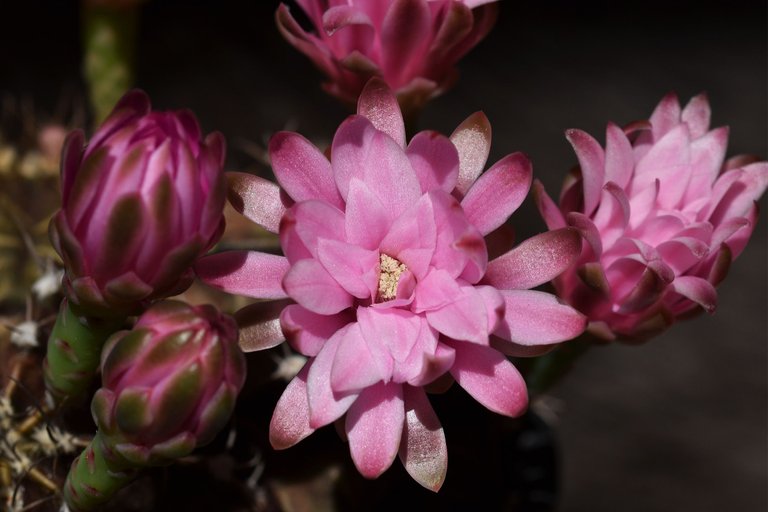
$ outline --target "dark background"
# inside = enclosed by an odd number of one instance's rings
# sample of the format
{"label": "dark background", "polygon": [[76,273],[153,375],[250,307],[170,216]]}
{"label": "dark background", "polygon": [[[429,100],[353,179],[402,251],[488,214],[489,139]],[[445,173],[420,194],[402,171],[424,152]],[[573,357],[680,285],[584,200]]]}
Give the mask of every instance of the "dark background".
{"label": "dark background", "polygon": [[[643,2],[502,0],[500,21],[490,36],[461,63],[462,78],[454,89],[426,107],[420,126],[448,133],[467,115],[482,108],[491,120],[495,135],[491,161],[518,149],[530,154],[536,175],[554,195],[575,158],[562,133],[566,128],[579,127],[603,140],[606,120],[624,123],[648,116],[661,96],[674,89],[683,101],[704,90],[710,95],[714,124],[731,126],[729,155],[753,152],[765,159],[768,149],[766,2],[703,2],[647,0]],[[766,220],[763,212],[752,241],[719,289],[720,305],[717,313],[674,326],[669,332],[638,348],[618,345],[593,350],[538,409],[555,414],[562,455],[561,511],[768,511],[766,305]],[[277,1],[184,1],[152,0],[144,6],[138,55],[138,85],[148,92],[157,108],[193,108],[206,130],[220,129],[230,142],[229,170],[259,167],[243,148],[262,145],[272,131],[289,127],[323,145],[348,113],[318,89],[320,76],[303,57],[281,40],[272,21]],[[41,112],[53,112],[62,97],[81,96],[77,3],[2,0],[0,15],[0,91],[32,98]],[[521,239],[546,228],[528,200],[512,221]]]}

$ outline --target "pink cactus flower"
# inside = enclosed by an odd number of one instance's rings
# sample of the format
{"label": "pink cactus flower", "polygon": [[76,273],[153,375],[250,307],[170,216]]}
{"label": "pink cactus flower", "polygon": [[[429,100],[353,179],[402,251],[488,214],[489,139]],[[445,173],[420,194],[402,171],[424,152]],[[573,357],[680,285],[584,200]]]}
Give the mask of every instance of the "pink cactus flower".
{"label": "pink cactus flower", "polygon": [[455,64],[491,30],[496,18],[496,0],[298,0],[299,4],[313,26],[314,32],[306,32],[294,18],[285,4],[281,4],[276,15],[278,27],[288,42],[305,55],[329,78],[324,87],[327,92],[353,105],[370,76],[379,76],[395,91],[406,116],[419,109],[426,101],[448,89],[457,78]]}
{"label": "pink cactus flower", "polygon": [[84,138],[81,131],[75,131],[67,138],[62,157],[62,207],[51,222],[51,238],[66,267],[66,288],[71,302],[90,315],[131,314],[141,309],[152,300],[178,294],[190,285],[192,279],[191,264],[218,240],[224,228],[223,211],[225,196],[225,183],[222,169],[225,152],[223,136],[214,132],[202,140],[198,122],[190,112],[151,112],[149,98],[141,91],[133,91],[124,96],[84,149]]}
{"label": "pink cactus flower", "polygon": [[710,130],[710,105],[705,95],[696,96],[682,109],[675,95],[670,94],[659,103],[648,122],[634,123],[623,130],[614,124],[608,123],[605,150],[592,137],[579,130],[567,130],[566,137],[575,149],[581,170],[580,175],[567,181],[557,207],[538,182],[534,187],[541,212],[551,230],[571,225],[581,230],[586,240],[579,262],[555,281],[559,296],[589,317],[591,331],[606,339],[642,340],[665,329],[676,319],[703,310],[713,312],[716,306],[716,286],[725,276],[731,262],[742,252],[754,228],[757,216],[756,202],[768,186],[768,163],[745,157],[736,157],[724,162],[728,135],[726,126]]}
{"label": "pink cactus flower", "polygon": [[142,466],[165,464],[211,441],[228,420],[234,408],[236,398],[245,381],[245,363],[243,355],[237,344],[238,330],[234,320],[211,306],[190,306],[178,301],[164,301],[155,304],[142,315],[132,330],[118,332],[109,339],[102,354],[102,386],[93,397],[92,410],[102,436],[114,451],[133,465]]}
{"label": "pink cactus flower", "polygon": [[568,227],[536,236],[489,263],[484,236],[502,225],[526,197],[531,181],[531,164],[521,152],[508,155],[482,174],[490,147],[490,127],[483,113],[472,114],[449,138],[434,132],[420,132],[406,145],[403,119],[395,97],[383,82],[374,78],[362,93],[357,114],[350,117],[336,131],[329,158],[298,133],[277,133],[270,142],[270,157],[279,186],[254,176],[236,173],[231,178],[233,205],[254,221],[279,235],[285,257],[253,252],[226,252],[203,258],[196,268],[204,281],[230,292],[268,299],[293,299],[278,318],[247,327],[262,337],[264,347],[286,340],[310,360],[286,388],[271,421],[271,444],[278,449],[290,447],[323,426],[343,417],[353,460],[362,475],[373,479],[387,469],[398,453],[409,473],[425,487],[436,490],[441,486],[447,465],[445,437],[423,387],[447,374],[489,410],[513,417],[522,413],[527,405],[526,385],[518,372],[502,352],[523,352],[574,337],[584,330],[586,318],[548,293],[528,290],[552,279],[572,263],[581,249],[579,232]]}

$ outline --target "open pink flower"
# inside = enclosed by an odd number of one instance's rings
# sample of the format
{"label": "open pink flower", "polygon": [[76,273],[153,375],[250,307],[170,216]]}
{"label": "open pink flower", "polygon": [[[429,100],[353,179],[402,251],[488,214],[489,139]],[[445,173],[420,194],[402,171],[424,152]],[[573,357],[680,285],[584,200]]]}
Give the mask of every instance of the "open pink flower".
{"label": "open pink flower", "polygon": [[[528,290],[555,277],[573,262],[580,249],[580,235],[570,227],[538,235],[489,263],[483,236],[500,227],[525,198],[531,183],[531,164],[521,152],[506,156],[481,175],[490,148],[490,127],[483,113],[473,114],[448,138],[434,132],[419,132],[406,147],[403,119],[394,96],[384,83],[374,78],[363,91],[356,115],[349,117],[337,130],[328,158],[299,134],[285,132],[274,135],[269,147],[273,169],[281,188],[257,177],[241,174],[232,176],[234,205],[256,222],[279,234],[285,257],[252,252],[228,252],[207,257],[198,264],[198,274],[208,283],[234,293],[273,299],[290,297],[296,303],[283,308],[279,321],[287,341],[310,360],[288,386],[274,412],[270,435],[274,448],[286,448],[346,414],[345,428],[354,462],[362,474],[373,479],[389,467],[398,452],[410,474],[423,485],[436,491],[443,481],[447,464],[445,438],[423,387],[447,373],[485,407],[508,416],[520,415],[527,406],[526,385],[517,371],[500,350],[516,351],[569,339],[584,331],[585,317],[547,293]],[[283,339],[268,322],[253,326],[266,347]]]}
{"label": "open pink flower", "polygon": [[353,104],[369,78],[375,75],[383,78],[396,93],[406,114],[412,109],[418,109],[423,103],[447,89],[456,79],[455,63],[489,33],[497,16],[494,0],[297,0],[314,27],[314,32],[306,32],[297,22],[284,4],[279,7],[276,17],[279,29],[290,44],[310,58],[313,62],[330,80],[323,86],[332,95]]}
{"label": "open pink flower", "polygon": [[555,282],[559,295],[590,318],[590,330],[606,338],[643,339],[669,326],[675,319],[698,310],[714,311],[717,297],[715,287],[725,276],[730,264],[743,250],[754,228],[757,214],[756,201],[768,186],[768,164],[748,157],[736,157],[724,162],[728,133],[725,127],[709,130],[711,108],[705,95],[696,96],[682,109],[675,95],[670,94],[659,103],[648,122],[634,123],[623,130],[614,124],[608,123],[605,150],[590,135],[578,130],[570,130],[565,134],[577,153],[581,175],[567,181],[558,208],[537,182],[535,189],[540,210],[551,230],[570,225],[581,229],[586,240],[579,262]]}

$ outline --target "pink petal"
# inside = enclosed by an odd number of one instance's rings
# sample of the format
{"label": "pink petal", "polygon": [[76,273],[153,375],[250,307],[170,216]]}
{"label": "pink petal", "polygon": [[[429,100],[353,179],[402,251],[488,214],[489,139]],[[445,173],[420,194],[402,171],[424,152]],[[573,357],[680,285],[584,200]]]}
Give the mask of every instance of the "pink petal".
{"label": "pink petal", "polygon": [[534,180],[532,188],[532,193],[538,209],[549,230],[553,230],[566,227],[566,222],[561,212],[555,203],[546,192],[542,183],[538,180]]}
{"label": "pink petal", "polygon": [[228,185],[228,200],[236,210],[250,220],[261,226],[272,233],[278,233],[281,219],[286,210],[286,205],[280,194],[280,188],[272,182],[251,174],[235,172],[226,173]]}
{"label": "pink petal", "polygon": [[514,153],[504,158],[495,164],[480,177],[469,190],[463,199],[461,204],[469,221],[477,227],[481,234],[486,235],[503,224],[509,217],[522,203],[530,189],[532,177],[532,167],[528,158],[523,153]]}
{"label": "pink petal", "polygon": [[318,428],[334,421],[343,415],[357,398],[357,394],[335,395],[331,387],[331,371],[339,344],[346,333],[354,324],[350,324],[340,330],[328,340],[311,364],[307,379],[307,390],[310,415],[309,424],[311,428]]}
{"label": "pink petal", "polygon": [[270,444],[277,450],[286,449],[296,444],[311,434],[314,430],[309,423],[309,401],[307,391],[307,377],[312,363],[307,363],[286,388],[276,405],[270,422],[269,433]]}
{"label": "pink petal", "polygon": [[385,82],[379,78],[373,77],[366,85],[360,95],[357,105],[357,114],[366,117],[376,129],[387,134],[404,149],[406,144],[405,128],[402,114],[396,98]]}
{"label": "pink petal", "polygon": [[418,284],[416,288],[412,309],[416,313],[421,313],[426,311],[439,309],[463,297],[461,289],[454,278],[443,269],[432,269]]}
{"label": "pink petal", "polygon": [[428,194],[432,199],[437,235],[435,250],[431,264],[436,268],[441,268],[447,271],[454,277],[459,277],[473,284],[479,281],[485,273],[488,255],[484,239],[476,227],[468,221],[455,197],[440,191],[434,191]]}
{"label": "pink petal", "polygon": [[367,249],[373,250],[378,248],[382,240],[385,236],[391,225],[384,207],[377,196],[359,179],[353,178],[349,185],[345,216],[345,229],[347,241]]}
{"label": "pink petal", "polygon": [[[439,375],[432,375],[432,372],[439,371],[441,375],[446,372],[453,362],[453,354],[447,355],[440,349],[438,341],[438,334],[423,317],[418,316],[419,326],[417,337],[409,353],[404,358],[402,353],[392,354],[397,356],[393,370],[392,380],[401,383],[409,382],[413,385],[423,385],[433,380]],[[400,344],[400,348],[405,348],[405,344]],[[444,360],[450,356],[450,362]]]}
{"label": "pink petal", "polygon": [[349,192],[349,184],[352,178],[360,179],[380,200],[390,221],[394,220],[416,202],[421,194],[417,178],[402,148],[387,135],[375,129],[368,120],[360,116],[352,116],[339,127],[332,145],[332,160],[336,181],[342,195],[345,199]]}
{"label": "pink petal", "polygon": [[285,337],[282,331],[279,318],[283,309],[287,306],[289,301],[272,301],[268,302],[257,302],[244,307],[234,313],[234,317],[239,328],[239,345],[243,352],[250,352],[263,350],[275,347],[285,341]]}
{"label": "pink petal", "polygon": [[690,136],[687,125],[681,124],[671,130],[653,145],[645,156],[639,160],[636,166],[632,189],[633,193],[650,186],[658,179],[661,184],[658,196],[659,204],[670,209],[676,207],[682,198],[691,180],[690,160]]}
{"label": "pink petal", "polygon": [[353,323],[341,337],[334,359],[330,374],[331,388],[336,393],[342,395],[352,392],[356,393],[387,378],[379,369],[378,363],[363,337],[359,323]]}
{"label": "pink petal", "polygon": [[705,92],[692,98],[682,111],[681,118],[682,122],[687,123],[693,140],[702,137],[708,131],[710,123],[711,111],[708,98]]}
{"label": "pink petal", "polygon": [[605,165],[605,182],[615,182],[620,188],[624,189],[629,183],[634,166],[634,157],[631,145],[626,135],[622,129],[613,123],[609,123],[606,132]]}
{"label": "pink petal", "polygon": [[653,140],[658,141],[672,129],[680,123],[681,111],[680,105],[677,96],[674,92],[670,92],[662,99],[655,109],[650,118]]}
{"label": "pink petal", "polygon": [[339,208],[343,208],[343,203],[336,188],[330,162],[313,144],[299,134],[288,132],[279,132],[271,138],[269,145],[269,154],[272,167],[277,181],[293,200],[297,202],[313,199],[319,199]]}
{"label": "pink petal", "polygon": [[348,243],[325,239],[320,239],[318,246],[318,259],[335,280],[350,294],[361,299],[374,299],[378,288],[379,272],[379,255],[377,251],[370,251]]}
{"label": "pink petal", "polygon": [[362,333],[386,381],[392,376],[394,361],[401,362],[405,360],[418,340],[420,335],[423,319],[409,311],[397,308],[380,309],[360,307],[358,311],[358,320]]}
{"label": "pink petal", "polygon": [[288,260],[284,257],[252,251],[228,251],[201,258],[195,265],[195,272],[202,281],[209,285],[229,293],[264,299],[278,299],[288,297],[280,284],[289,268]]}
{"label": "pink petal", "polygon": [[602,239],[602,243],[608,246],[613,245],[623,234],[630,219],[630,203],[623,189],[611,182],[607,182],[602,192],[600,204],[594,215],[594,224],[599,231]]}
{"label": "pink petal", "polygon": [[525,241],[510,251],[489,263],[484,282],[500,289],[528,289],[547,282],[556,277],[574,263],[581,251],[581,237],[578,231],[572,228],[565,228],[547,232],[535,236]]}
{"label": "pink petal", "polygon": [[600,233],[595,225],[590,218],[585,215],[578,212],[571,212],[566,217],[569,225],[577,229],[587,243],[587,247],[591,250],[591,254],[586,254],[586,257],[591,261],[599,259],[603,251],[603,247]]}
{"label": "pink petal", "polygon": [[365,389],[350,408],[346,418],[345,426],[350,446],[353,462],[362,475],[367,478],[376,478],[391,465],[398,451],[402,433],[405,416],[402,385],[391,383],[378,385]]}
{"label": "pink petal", "polygon": [[727,126],[712,130],[691,143],[691,164],[692,172],[691,179],[682,204],[687,204],[703,197],[709,196],[714,182],[723,166],[726,152],[729,132]]}
{"label": "pink petal", "polygon": [[432,36],[430,8],[425,0],[394,0],[381,24],[380,35],[383,69],[389,83],[396,89],[406,84],[408,77],[417,76],[422,59],[427,50]]}
{"label": "pink petal", "polygon": [[63,145],[61,159],[61,176],[62,208],[67,208],[69,197],[77,175],[81,167],[81,161],[85,144],[85,138],[82,130],[74,130],[67,135]]}
{"label": "pink petal", "polygon": [[312,357],[317,355],[327,340],[342,328],[352,321],[352,316],[344,313],[336,315],[320,315],[312,312],[294,303],[284,308],[280,316],[280,321],[283,332],[288,343],[296,350],[306,356]]}
{"label": "pink petal", "polygon": [[571,307],[562,303],[553,295],[543,292],[528,290],[504,290],[502,294],[506,304],[504,317],[499,328],[494,332],[497,336],[520,345],[546,345],[571,339],[583,333],[587,325],[587,318]]}
{"label": "pink petal", "polygon": [[605,182],[605,155],[603,150],[595,139],[585,132],[576,129],[566,130],[566,137],[576,153],[580,165],[584,191],[584,214],[589,215],[593,212],[599,201],[602,188]]}
{"label": "pink petal", "polygon": [[426,311],[426,317],[430,325],[443,334],[453,339],[467,341],[487,346],[489,333],[488,316],[485,300],[472,286],[461,287],[462,297],[438,309]]}
{"label": "pink petal", "polygon": [[456,351],[456,357],[454,365],[451,369],[451,374],[459,384],[463,388],[475,399],[490,410],[506,416],[515,417],[521,415],[527,407],[528,401],[526,386],[524,380],[514,366],[500,353],[492,348],[463,342],[447,341]]}
{"label": "pink petal", "polygon": [[325,269],[320,262],[313,259],[305,259],[295,263],[285,275],[283,285],[287,294],[298,303],[307,309],[315,313],[325,315],[333,315],[353,305],[353,298]]}
{"label": "pink petal", "polygon": [[444,431],[423,389],[405,385],[404,389],[405,417],[405,423],[399,450],[399,457],[409,475],[420,484],[430,490],[437,492],[443,484],[447,470],[447,448]]}
{"label": "pink petal", "polygon": [[680,276],[675,279],[672,284],[672,288],[678,293],[702,306],[708,313],[713,313],[717,305],[717,293],[713,285],[705,279],[693,276]]}
{"label": "pink petal", "polygon": [[449,193],[455,188],[459,173],[459,156],[455,146],[448,138],[434,131],[422,131],[414,136],[407,148],[406,153],[419,181],[423,194],[435,189],[441,189]]}
{"label": "pink petal", "polygon": [[318,246],[321,239],[341,241],[345,240],[345,217],[344,213],[324,201],[308,200],[294,205],[289,211],[290,216],[285,217],[281,231],[281,239],[291,235],[287,232],[293,229],[300,240],[312,256],[318,257]]}
{"label": "pink petal", "polygon": [[323,13],[322,22],[322,27],[327,37],[328,45],[337,58],[343,58],[351,52],[355,51],[365,54],[370,52],[374,43],[375,29],[371,20],[366,13],[359,9],[348,5],[337,5],[329,8]]}
{"label": "pink petal", "polygon": [[709,252],[709,246],[704,242],[695,238],[685,237],[678,237],[659,244],[656,248],[664,261],[668,265],[673,269],[676,275],[682,274],[688,270],[707,256]]}
{"label": "pink petal", "polygon": [[456,128],[450,137],[451,141],[456,147],[459,155],[460,167],[456,188],[460,195],[465,194],[483,170],[490,152],[491,140],[491,124],[483,112],[476,112],[470,116]]}
{"label": "pink petal", "polygon": [[[760,198],[768,186],[768,162],[759,162],[742,168],[738,178],[717,201],[716,206],[709,217],[710,222],[715,225],[734,217],[743,217],[751,208],[753,203]],[[739,171],[734,170],[727,173],[738,173]]]}
{"label": "pink petal", "polygon": [[445,374],[452,367],[455,360],[455,350],[444,343],[438,343],[434,351],[434,355],[428,354],[423,354],[422,366],[419,374],[409,379],[408,383],[413,386],[426,386]]}
{"label": "pink petal", "polygon": [[392,224],[391,228],[380,244],[380,251],[404,263],[417,279],[423,278],[427,271],[433,256],[437,241],[437,228],[435,220],[434,205],[431,194],[425,194],[415,204]]}

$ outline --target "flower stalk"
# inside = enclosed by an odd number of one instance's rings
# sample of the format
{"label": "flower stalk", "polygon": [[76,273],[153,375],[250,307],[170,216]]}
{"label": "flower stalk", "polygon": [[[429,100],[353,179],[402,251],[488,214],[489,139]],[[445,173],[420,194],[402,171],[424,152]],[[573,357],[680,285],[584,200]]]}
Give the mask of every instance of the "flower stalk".
{"label": "flower stalk", "polygon": [[75,460],[68,475],[64,488],[64,496],[69,509],[73,512],[80,512],[93,510],[110,500],[113,495],[132,480],[136,476],[137,472],[128,462],[108,447],[102,434],[98,432],[87,447]]}
{"label": "flower stalk", "polygon": [[46,358],[44,362],[44,375],[47,389],[58,404],[80,398],[87,390],[99,365],[102,347],[109,336],[120,328],[125,319],[99,319],[78,314],[72,303],[65,299],[62,304],[48,342]]}
{"label": "flower stalk", "polygon": [[84,51],[83,74],[89,88],[90,99],[96,124],[105,119],[121,96],[131,87],[134,81],[134,59],[138,14],[136,5],[94,5],[90,2],[83,2],[82,9],[83,45]]}

